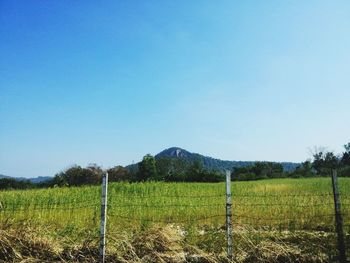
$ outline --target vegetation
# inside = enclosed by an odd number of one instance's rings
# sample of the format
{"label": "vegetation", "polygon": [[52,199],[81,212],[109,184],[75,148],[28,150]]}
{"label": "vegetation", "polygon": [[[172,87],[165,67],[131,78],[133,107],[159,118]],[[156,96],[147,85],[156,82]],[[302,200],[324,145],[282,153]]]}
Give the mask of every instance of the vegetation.
{"label": "vegetation", "polygon": [[[257,226],[266,225],[277,226],[289,226],[284,220],[295,220],[294,225],[301,228],[308,228],[333,227],[333,217],[312,219],[319,214],[333,214],[331,178],[311,178],[309,179],[280,179],[244,182],[234,182],[232,186],[234,213],[243,217],[234,219],[242,223],[248,223]],[[189,221],[208,216],[215,215],[220,217],[208,221],[224,223],[225,208],[225,187],[224,183],[169,183],[157,182],[135,183],[119,183],[109,183],[109,210],[110,224],[121,225],[123,221],[128,224],[132,222],[128,220],[121,220],[117,216],[125,216],[143,224],[142,219],[152,219],[169,222],[176,221],[180,219]],[[68,224],[73,223],[79,226],[95,224],[92,219],[99,216],[100,194],[100,186],[78,187],[24,190],[8,190],[0,192],[1,219],[13,222],[22,222],[18,219],[39,220],[35,222],[41,224],[46,220],[60,228]],[[350,178],[339,178],[343,203],[350,203],[348,190],[350,186]],[[263,221],[271,217],[277,217],[280,222]],[[245,219],[246,216],[259,219],[258,221]],[[345,211],[350,212],[350,206],[344,206]],[[70,210],[75,211],[69,217]],[[256,203],[262,206],[252,206]],[[313,207],[313,203],[318,205]]]}
{"label": "vegetation", "polygon": [[312,168],[317,175],[322,176],[327,176],[330,172],[331,169],[338,168],[340,171],[340,176],[350,177],[350,143],[347,144],[343,146],[345,151],[341,154],[337,156],[332,152],[329,152],[323,149],[315,150],[314,155],[313,153],[314,160],[312,163]]}
{"label": "vegetation", "polygon": [[[212,158],[202,156],[198,154],[193,154],[178,148],[170,148],[154,157],[149,154],[145,155],[142,161],[135,165],[126,167],[118,166],[108,169],[109,177],[111,182],[118,182],[122,181],[133,182],[158,181],[169,182],[220,182],[224,181],[225,177],[222,170],[208,169],[208,164]],[[343,146],[345,150],[341,155],[336,155],[323,149],[316,149],[313,154],[313,160],[308,160],[302,163],[292,171],[284,169],[285,164],[273,162],[258,162],[232,167],[232,179],[236,181],[244,181],[279,178],[289,178],[329,176],[332,169],[337,168],[339,177],[350,177],[350,143]],[[35,183],[25,180],[16,180],[8,178],[0,178],[0,189],[22,189],[64,186],[96,185],[100,183],[103,172],[101,168],[94,163],[85,168],[78,166],[71,167],[66,170],[59,173],[51,180],[39,183]]]}
{"label": "vegetation", "polygon": [[[256,162],[252,161],[230,161],[217,159],[210,157],[205,156],[197,153],[192,153],[180,148],[176,147],[172,147],[163,151],[155,156],[156,160],[163,158],[179,158],[184,159],[192,163],[199,160],[203,165],[204,170],[213,171],[225,172],[226,170],[230,170],[234,167],[243,167],[252,165]],[[294,170],[298,164],[290,162],[281,162],[280,164],[282,165],[285,172],[289,172]]]}
{"label": "vegetation", "polygon": [[[185,252],[186,257],[201,256],[214,259],[208,262],[224,262],[225,248],[225,183],[175,183],[153,182],[136,183],[116,182],[109,185],[108,196],[108,249],[109,262],[120,262],[123,257],[124,262],[131,258],[144,258],[144,262],[152,262],[145,259],[155,256],[155,252],[171,254],[175,257],[180,257],[178,250]],[[335,255],[334,210],[330,178],[310,178],[308,179],[276,179],[260,181],[236,182],[232,183],[234,235],[236,241],[234,249],[241,257],[240,262],[258,262],[257,257],[267,257],[266,262],[279,262],[272,253],[269,257],[264,251],[269,249],[275,253],[282,253],[282,257],[300,259],[299,262],[329,262],[329,256]],[[84,186],[43,189],[21,190],[8,190],[0,192],[0,233],[0,259],[12,255],[15,261],[20,261],[5,242],[14,242],[13,247],[25,255],[31,255],[44,261],[63,260],[72,261],[89,257],[97,258],[101,186]],[[350,198],[348,190],[350,186],[350,178],[339,178],[345,232],[350,233]],[[28,241],[23,238],[36,239],[30,247],[25,250],[21,245]],[[13,240],[13,236],[20,232],[27,233]],[[317,249],[318,261],[312,261]],[[250,256],[246,255],[241,251],[251,251]],[[174,262],[186,262],[177,258]],[[38,252],[32,251],[37,246]],[[2,252],[5,246],[7,253]],[[159,246],[169,250],[162,250]]]}
{"label": "vegetation", "polygon": [[102,173],[102,169],[99,167],[94,165],[86,168],[82,168],[79,166],[75,166],[70,168],[65,171],[60,173],[55,176],[52,182],[53,185],[64,186],[77,186],[84,185],[97,184],[100,182]]}
{"label": "vegetation", "polygon": [[288,176],[284,173],[282,165],[278,163],[266,162],[256,162],[255,164],[250,166],[238,168],[234,168],[233,171],[233,180],[255,180],[273,178],[279,178]]}
{"label": "vegetation", "polygon": [[120,182],[127,181],[131,180],[130,172],[125,167],[121,166],[118,166],[108,169],[109,181],[112,182]]}
{"label": "vegetation", "polygon": [[292,178],[329,176],[332,169],[337,169],[339,172],[338,176],[345,177],[350,177],[350,142],[344,146],[345,151],[341,154],[337,156],[332,152],[327,151],[322,148],[318,149],[316,148],[313,153],[313,160],[307,160],[299,165],[294,171],[288,172],[284,171],[282,166],[280,163],[264,162],[257,162],[252,165],[241,167],[237,167],[233,168],[232,176],[233,180],[255,180],[273,178],[281,178],[290,177]]}
{"label": "vegetation", "polygon": [[7,189],[28,189],[33,187],[33,183],[32,183],[29,181],[23,180],[19,181],[11,178],[1,178],[0,181],[0,190]]}

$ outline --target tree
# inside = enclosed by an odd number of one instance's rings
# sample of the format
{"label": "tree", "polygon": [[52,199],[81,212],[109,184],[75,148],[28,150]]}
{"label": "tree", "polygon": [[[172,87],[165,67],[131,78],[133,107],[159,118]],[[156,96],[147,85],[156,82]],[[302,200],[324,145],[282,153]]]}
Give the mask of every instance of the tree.
{"label": "tree", "polygon": [[98,170],[96,167],[93,170],[91,167],[87,168],[83,168],[79,166],[74,166],[70,168],[58,174],[57,174],[53,180],[53,184],[55,184],[59,186],[78,186],[83,185],[96,184],[100,183],[101,179],[101,175],[100,170],[103,171],[99,168]]}
{"label": "tree", "polygon": [[173,172],[173,163],[171,158],[166,157],[162,157],[156,160],[156,168],[158,175],[158,177],[164,179],[162,180],[166,180],[171,177],[171,175]]}
{"label": "tree", "polygon": [[350,153],[350,142],[345,145],[344,146],[345,149],[347,153]]}
{"label": "tree", "polygon": [[293,177],[312,177],[314,175],[311,162],[308,160],[300,164],[291,175]]}
{"label": "tree", "polygon": [[329,174],[331,169],[336,168],[338,164],[338,159],[334,154],[333,152],[330,152],[323,150],[312,153],[314,159],[312,163],[312,168],[315,169],[316,173],[320,175],[325,175]]}
{"label": "tree", "polygon": [[282,164],[270,162],[256,162],[252,165],[251,165],[243,167],[234,167],[233,172],[232,180],[254,180],[270,178],[277,178],[286,177],[286,173],[284,173]]}
{"label": "tree", "polygon": [[101,167],[95,163],[91,163],[85,168],[91,171],[96,175],[100,177],[102,177],[103,171]]}
{"label": "tree", "polygon": [[156,161],[154,157],[152,155],[148,154],[144,156],[142,161],[138,164],[139,169],[137,175],[137,179],[138,181],[155,180],[159,180],[157,171],[156,166]]}
{"label": "tree", "polygon": [[187,159],[183,158],[172,158],[171,164],[171,168],[167,177],[166,176],[166,181],[175,181],[179,182],[187,180],[186,179],[188,168],[190,166],[190,162]]}
{"label": "tree", "polygon": [[191,182],[199,182],[203,181],[202,175],[203,175],[204,170],[203,166],[203,162],[199,159],[197,159],[188,167],[187,176],[187,180]]}
{"label": "tree", "polygon": [[325,168],[332,169],[332,168],[336,168],[338,164],[338,159],[334,154],[333,152],[327,152],[325,155],[324,160]]}
{"label": "tree", "polygon": [[7,189],[25,189],[34,188],[37,186],[28,180],[18,180],[11,178],[1,178],[0,181],[0,190]]}
{"label": "tree", "polygon": [[350,166],[350,143],[346,143],[348,144],[344,145],[345,151],[342,156],[341,161],[341,165],[346,166]]}
{"label": "tree", "polygon": [[125,168],[121,166],[116,166],[108,170],[108,178],[110,182],[127,181],[131,181],[131,175],[129,171]]}

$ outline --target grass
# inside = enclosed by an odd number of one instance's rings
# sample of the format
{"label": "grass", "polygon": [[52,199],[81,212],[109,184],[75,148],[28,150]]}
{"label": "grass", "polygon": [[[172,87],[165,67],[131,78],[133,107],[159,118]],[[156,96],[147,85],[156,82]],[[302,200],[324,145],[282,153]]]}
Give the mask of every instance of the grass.
{"label": "grass", "polygon": [[[110,183],[108,191],[108,237],[115,251],[109,245],[109,253],[120,255],[128,242],[136,242],[137,238],[145,238],[142,233],[149,233],[159,228],[163,230],[171,227],[176,230],[185,243],[193,248],[197,248],[206,253],[212,253],[217,256],[224,254],[225,244],[225,183],[174,183],[148,182],[135,184],[123,183]],[[232,182],[233,222],[234,240],[241,240],[235,243],[235,251],[243,255],[249,246],[260,251],[264,248],[278,244],[282,246],[286,243],[296,245],[278,249],[288,254],[298,250],[300,244],[305,244],[304,239],[299,239],[295,236],[305,236],[305,240],[319,240],[312,245],[320,244],[320,250],[327,251],[334,256],[334,240],[334,208],[331,183],[331,178],[314,178],[312,179],[280,179],[246,182]],[[27,226],[36,229],[40,229],[42,239],[59,240],[60,246],[78,244],[85,244],[87,240],[98,240],[101,188],[97,186],[59,188],[17,191],[0,191],[0,224],[4,230],[15,231]],[[345,232],[350,234],[350,178],[339,178],[339,183]],[[306,244],[303,251],[308,251]],[[126,241],[120,244],[120,240]],[[183,245],[177,245],[184,249]]]}

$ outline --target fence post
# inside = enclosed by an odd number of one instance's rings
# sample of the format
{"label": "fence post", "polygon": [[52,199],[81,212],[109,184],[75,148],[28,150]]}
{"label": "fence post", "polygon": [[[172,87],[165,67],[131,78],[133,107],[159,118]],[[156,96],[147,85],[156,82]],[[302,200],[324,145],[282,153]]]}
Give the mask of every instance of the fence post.
{"label": "fence post", "polygon": [[100,258],[100,262],[103,263],[105,262],[105,250],[106,236],[107,206],[107,199],[108,179],[108,172],[103,173],[102,182],[102,195],[101,212],[101,216],[100,235],[100,246],[99,250]]}
{"label": "fence post", "polygon": [[340,201],[338,187],[337,172],[334,168],[332,171],[332,182],[334,199],[335,213],[336,224],[337,238],[339,254],[339,261],[342,263],[346,263],[347,261],[345,251],[345,247],[343,229],[343,221],[341,211],[341,203]]}
{"label": "fence post", "polygon": [[231,195],[231,172],[227,170],[226,173],[226,221],[227,241],[227,255],[230,260],[233,256],[232,245],[232,224],[231,219],[232,215],[231,208],[232,204]]}

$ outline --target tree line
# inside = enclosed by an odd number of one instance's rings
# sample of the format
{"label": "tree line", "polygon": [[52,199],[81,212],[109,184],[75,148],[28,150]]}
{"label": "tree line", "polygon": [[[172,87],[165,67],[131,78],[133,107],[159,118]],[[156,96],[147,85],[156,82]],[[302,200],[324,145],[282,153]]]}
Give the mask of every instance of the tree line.
{"label": "tree line", "polygon": [[253,165],[237,168],[233,168],[232,175],[233,180],[255,180],[273,178],[287,178],[316,177],[329,176],[332,169],[338,169],[338,176],[345,177],[350,177],[350,143],[349,143],[344,146],[344,150],[341,154],[335,155],[334,153],[323,148],[314,149],[312,155],[312,159],[302,162],[294,171],[288,172],[283,171],[282,165],[278,163],[266,162],[257,162]]}
{"label": "tree line", "polygon": [[[154,181],[177,182],[219,182],[224,180],[224,174],[218,171],[210,171],[205,169],[201,160],[188,160],[184,158],[167,157],[163,157],[156,159],[151,155],[147,153],[139,164],[126,167],[120,166],[116,166],[107,170],[110,182],[133,182]],[[0,189],[27,189],[34,188],[57,187],[69,186],[96,185],[101,183],[104,171],[97,164],[90,164],[86,168],[76,165],[71,167],[55,175],[52,180],[39,183],[33,183],[27,180],[23,180],[19,181],[11,178],[0,179]]]}
{"label": "tree line", "polygon": [[[135,165],[127,167],[120,166],[116,166],[107,170],[110,183],[111,182],[135,182],[154,181],[177,182],[218,182],[223,180],[223,174],[217,171],[209,171],[203,168],[201,160],[189,161],[183,158],[176,158],[164,157],[155,159],[152,155],[148,154],[143,157],[142,161]],[[91,165],[85,168],[78,166],[72,167],[56,175],[50,183],[53,186],[76,186],[83,185],[98,184],[101,182],[103,171],[98,165]]]}
{"label": "tree line", "polygon": [[350,177],[350,143],[344,144],[344,150],[341,154],[335,155],[332,151],[328,151],[322,148],[318,149],[314,149],[313,156],[313,160],[307,160],[300,165],[294,172],[295,177],[301,176],[305,177],[320,176],[328,176],[333,168],[338,170],[338,175],[342,177]]}
{"label": "tree line", "polygon": [[[220,182],[225,180],[225,176],[222,171],[205,169],[200,159],[193,160],[189,160],[185,158],[169,157],[156,158],[148,153],[138,164],[125,167],[121,166],[116,166],[107,170],[110,182],[118,182],[122,181],[129,182],[155,181],[176,182]],[[282,178],[313,177],[326,176],[330,175],[331,169],[337,168],[339,172],[339,176],[350,177],[350,142],[344,146],[344,153],[336,155],[332,152],[321,149],[316,149],[313,153],[312,160],[307,160],[299,165],[294,171],[288,172],[284,171],[283,167],[280,163],[268,162],[255,162],[254,164],[242,167],[233,167],[231,173],[232,180],[256,180],[272,178]],[[100,184],[102,179],[103,169],[94,163],[84,168],[76,165],[65,170],[55,175],[52,180],[39,183],[33,183],[27,180],[23,180],[19,181],[11,178],[6,178],[0,179],[0,189],[22,189],[71,186],[92,185]]]}

